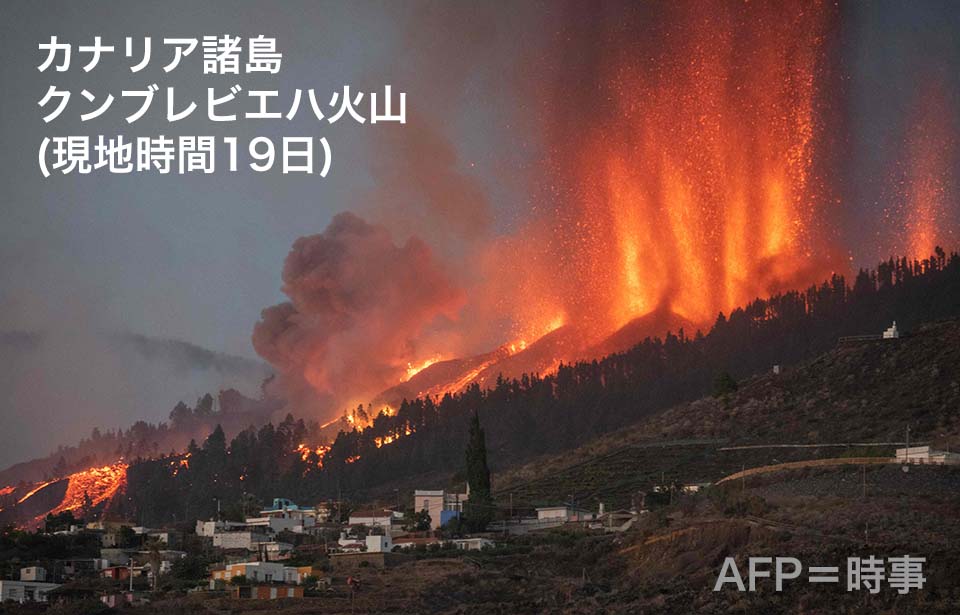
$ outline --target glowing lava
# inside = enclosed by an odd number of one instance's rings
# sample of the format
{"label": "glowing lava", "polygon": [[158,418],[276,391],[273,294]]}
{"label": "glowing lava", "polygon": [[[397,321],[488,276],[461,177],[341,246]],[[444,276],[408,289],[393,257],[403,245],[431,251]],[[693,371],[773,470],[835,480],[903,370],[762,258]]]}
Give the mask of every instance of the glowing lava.
{"label": "glowing lava", "polygon": [[111,465],[92,468],[70,475],[67,489],[62,502],[49,513],[56,514],[65,511],[81,510],[88,507],[94,507],[107,501],[114,496],[125,483],[126,479],[127,464],[122,462]]}
{"label": "glowing lava", "polygon": [[421,371],[442,360],[441,355],[436,355],[415,365],[411,363],[408,363],[405,375],[401,382],[405,382],[408,381]]}
{"label": "glowing lava", "polygon": [[952,182],[954,169],[957,161],[956,140],[956,126],[953,113],[941,83],[934,83],[919,99],[907,138],[907,157],[905,173],[901,181],[899,198],[906,209],[897,216],[906,221],[906,249],[909,256],[919,259],[930,257],[936,246],[948,247],[956,244],[960,211],[956,204],[956,187]]}
{"label": "glowing lava", "polygon": [[34,487],[18,500],[17,505],[21,504],[49,485],[57,481],[46,481],[39,484]]}
{"label": "glowing lava", "polygon": [[[625,25],[595,17],[589,25],[573,27],[582,38],[561,45],[593,44],[584,73],[590,75],[589,87],[569,93],[570,79],[563,82],[567,98],[555,101],[558,124],[551,124],[554,197],[562,202],[554,229],[552,266],[571,320],[603,335],[637,318],[661,310],[701,326],[712,323],[718,313],[774,291],[813,282],[829,271],[828,232],[820,226],[828,199],[816,174],[815,150],[820,133],[817,105],[833,8],[824,5],[715,2],[658,3],[656,12],[637,8]],[[573,113],[582,113],[582,121],[570,122]]]}

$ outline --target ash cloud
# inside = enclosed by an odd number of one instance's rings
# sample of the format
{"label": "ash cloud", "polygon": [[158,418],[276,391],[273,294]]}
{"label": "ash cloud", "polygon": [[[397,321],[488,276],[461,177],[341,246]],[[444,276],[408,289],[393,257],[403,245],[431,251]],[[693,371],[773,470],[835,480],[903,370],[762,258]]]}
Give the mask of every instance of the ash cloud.
{"label": "ash cloud", "polygon": [[400,381],[408,363],[418,357],[417,339],[433,322],[454,319],[465,298],[425,243],[413,237],[398,246],[385,227],[369,223],[351,212],[336,215],[323,233],[298,239],[284,262],[282,290],[290,300],[264,310],[251,338],[256,351],[279,371],[273,387],[298,409],[323,413],[342,405],[367,400],[360,397],[345,397],[373,394]]}

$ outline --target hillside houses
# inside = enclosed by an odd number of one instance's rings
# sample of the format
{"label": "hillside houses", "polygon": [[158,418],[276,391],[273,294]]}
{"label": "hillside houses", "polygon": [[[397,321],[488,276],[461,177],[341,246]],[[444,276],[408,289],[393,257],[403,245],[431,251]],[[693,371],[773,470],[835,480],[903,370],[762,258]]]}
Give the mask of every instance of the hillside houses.
{"label": "hillside houses", "polygon": [[316,529],[319,521],[325,521],[329,513],[327,508],[302,507],[285,498],[275,498],[271,506],[263,509],[254,517],[248,517],[242,522],[215,520],[197,520],[196,525],[196,535],[212,539],[212,546],[226,550],[239,550],[262,553],[270,559],[277,559],[292,550],[293,545],[288,542],[277,540],[277,536],[285,532],[296,534],[308,534]]}
{"label": "hillside houses", "polygon": [[61,586],[57,583],[47,582],[47,571],[43,567],[22,567],[19,580],[0,580],[0,603],[9,601],[18,603],[37,602],[48,602],[49,593]]}
{"label": "hillside houses", "polygon": [[431,522],[431,529],[439,529],[451,520],[460,516],[463,512],[463,506],[469,498],[469,485],[467,485],[466,491],[462,493],[453,493],[442,490],[415,490],[414,495],[414,511],[425,511],[429,514]]}

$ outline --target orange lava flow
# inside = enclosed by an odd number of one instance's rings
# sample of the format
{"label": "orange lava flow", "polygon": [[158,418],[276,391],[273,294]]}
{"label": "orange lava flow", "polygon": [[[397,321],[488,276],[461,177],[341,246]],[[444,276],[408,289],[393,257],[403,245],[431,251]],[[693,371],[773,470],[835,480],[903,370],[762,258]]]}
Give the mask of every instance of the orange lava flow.
{"label": "orange lava flow", "polygon": [[49,512],[51,514],[82,509],[85,505],[96,506],[107,501],[125,484],[128,465],[122,461],[112,465],[92,468],[70,475],[66,492],[60,505]]}
{"label": "orange lava flow", "polygon": [[824,5],[714,2],[664,4],[665,17],[646,41],[612,30],[599,54],[596,98],[600,112],[587,107],[576,131],[554,130],[560,134],[555,151],[580,153],[558,156],[558,176],[569,177],[560,196],[574,205],[575,213],[562,215],[557,231],[566,296],[573,299],[572,318],[598,330],[611,331],[658,309],[698,325],[711,324],[718,314],[768,293],[815,281],[830,271],[823,188],[815,176],[818,85],[832,13]]}
{"label": "orange lava flow", "polygon": [[37,485],[18,500],[17,504],[21,504],[30,498],[45,487],[57,481],[46,481]]}
{"label": "orange lava flow", "polygon": [[403,377],[402,382],[408,381],[418,373],[443,359],[440,355],[436,355],[416,364],[408,363],[404,378]]}

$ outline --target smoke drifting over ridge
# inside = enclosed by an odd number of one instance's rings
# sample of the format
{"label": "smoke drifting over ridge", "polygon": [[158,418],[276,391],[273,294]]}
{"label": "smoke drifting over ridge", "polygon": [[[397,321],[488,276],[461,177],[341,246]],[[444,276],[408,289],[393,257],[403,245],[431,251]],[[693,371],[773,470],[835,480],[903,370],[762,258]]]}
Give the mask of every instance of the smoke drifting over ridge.
{"label": "smoke drifting over ridge", "polygon": [[76,328],[27,333],[0,332],[0,410],[5,432],[16,437],[0,451],[0,467],[17,460],[46,456],[62,444],[69,444],[89,435],[92,428],[106,429],[127,428],[137,420],[152,422],[165,420],[178,400],[191,403],[206,393],[234,387],[250,396],[258,396],[261,383],[270,373],[270,367],[259,361],[218,353],[181,341],[151,338],[140,335],[110,333]]}
{"label": "smoke drifting over ridge", "polygon": [[252,333],[255,350],[278,369],[281,392],[301,408],[324,408],[328,404],[368,400],[364,396],[376,394],[387,383],[400,381],[408,366],[423,350],[417,343],[426,326],[439,319],[455,318],[464,298],[423,241],[413,238],[398,246],[385,228],[367,223],[353,213],[338,214],[323,233],[297,239],[283,267],[283,291],[291,300],[266,309]]}

